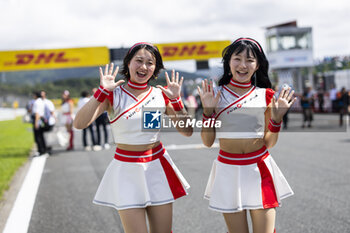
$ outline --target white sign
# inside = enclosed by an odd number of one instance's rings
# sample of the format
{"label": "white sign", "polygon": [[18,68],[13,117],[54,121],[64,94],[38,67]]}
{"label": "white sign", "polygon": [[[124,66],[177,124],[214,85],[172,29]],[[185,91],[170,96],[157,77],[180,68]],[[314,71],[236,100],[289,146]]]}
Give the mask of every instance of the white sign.
{"label": "white sign", "polygon": [[299,67],[310,67],[314,65],[313,58],[312,50],[287,50],[283,51],[273,52],[266,55],[269,61],[270,67],[272,69],[288,68]]}

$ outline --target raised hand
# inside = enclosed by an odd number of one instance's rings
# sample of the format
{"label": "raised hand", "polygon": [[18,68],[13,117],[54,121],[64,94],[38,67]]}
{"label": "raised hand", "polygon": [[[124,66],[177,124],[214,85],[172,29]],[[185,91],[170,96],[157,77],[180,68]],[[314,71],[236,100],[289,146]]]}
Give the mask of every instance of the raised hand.
{"label": "raised hand", "polygon": [[204,114],[207,115],[211,115],[216,107],[220,97],[221,91],[218,92],[215,97],[213,87],[213,83],[211,80],[209,83],[207,79],[206,79],[202,81],[202,91],[197,85],[198,93],[199,93],[203,108]]}
{"label": "raised hand", "polygon": [[291,87],[287,87],[289,88],[282,88],[282,90],[280,93],[278,98],[276,100],[276,97],[274,96],[272,101],[271,118],[276,122],[281,122],[283,118],[284,115],[297,99],[295,96],[293,99],[294,90],[291,90]]}
{"label": "raised hand", "polygon": [[181,93],[181,87],[183,83],[183,76],[179,81],[179,74],[177,71],[175,75],[175,70],[172,70],[171,77],[171,82],[170,80],[167,72],[165,72],[165,76],[167,84],[167,88],[162,87],[161,85],[157,85],[158,89],[159,87],[169,99],[174,99],[180,97]]}
{"label": "raised hand", "polygon": [[110,91],[112,91],[118,86],[124,82],[125,82],[124,80],[120,80],[116,82],[115,81],[119,69],[118,65],[113,73],[114,65],[112,62],[109,69],[109,64],[106,64],[104,72],[103,71],[101,67],[99,68],[100,78],[100,85],[104,87],[106,89]]}

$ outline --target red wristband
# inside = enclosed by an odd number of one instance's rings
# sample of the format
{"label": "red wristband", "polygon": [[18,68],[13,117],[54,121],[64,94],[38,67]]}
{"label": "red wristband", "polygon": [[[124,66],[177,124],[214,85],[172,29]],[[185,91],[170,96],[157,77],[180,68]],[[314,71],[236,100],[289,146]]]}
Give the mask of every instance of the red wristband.
{"label": "red wristband", "polygon": [[271,119],[270,118],[268,128],[271,132],[276,133],[278,133],[280,131],[282,122],[278,123],[277,123]]}
{"label": "red wristband", "polygon": [[184,107],[183,103],[182,102],[181,97],[180,97],[173,99],[169,99],[175,111],[181,111]]}
{"label": "red wristband", "polygon": [[97,101],[102,102],[109,96],[111,92],[106,89],[104,89],[104,87],[100,85],[98,89],[94,94],[94,97]]}
{"label": "red wristband", "polygon": [[203,112],[203,122],[204,122],[211,119],[215,120],[216,113],[214,111],[211,116],[206,116]]}

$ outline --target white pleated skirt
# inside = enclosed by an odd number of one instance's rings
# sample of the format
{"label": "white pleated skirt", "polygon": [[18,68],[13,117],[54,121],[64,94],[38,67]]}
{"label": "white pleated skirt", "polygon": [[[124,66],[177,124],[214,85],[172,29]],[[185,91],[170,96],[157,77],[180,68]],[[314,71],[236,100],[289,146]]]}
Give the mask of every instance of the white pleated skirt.
{"label": "white pleated skirt", "polygon": [[144,208],[148,206],[165,204],[173,202],[178,198],[187,195],[186,189],[190,187],[189,185],[176,166],[161,143],[159,146],[148,151],[136,152],[122,150],[117,148],[114,159],[107,168],[99,186],[93,201],[95,204],[107,206],[120,210],[134,208]]}
{"label": "white pleated skirt", "polygon": [[214,161],[205,192],[204,198],[209,199],[209,209],[224,213],[232,213],[248,209],[264,209],[277,207],[281,205],[281,199],[291,196],[294,193],[280,170],[266,148],[266,146],[257,151],[246,154],[234,154],[220,151],[218,158]]}

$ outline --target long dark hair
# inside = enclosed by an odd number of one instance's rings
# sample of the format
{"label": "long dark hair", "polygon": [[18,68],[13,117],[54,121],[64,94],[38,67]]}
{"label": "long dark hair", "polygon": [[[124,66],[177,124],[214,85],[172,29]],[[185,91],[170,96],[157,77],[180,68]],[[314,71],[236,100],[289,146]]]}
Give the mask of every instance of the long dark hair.
{"label": "long dark hair", "polygon": [[137,43],[131,47],[125,57],[124,56],[123,64],[122,68],[120,72],[124,77],[127,80],[131,79],[130,78],[130,74],[128,66],[130,62],[136,53],[138,51],[141,49],[145,49],[151,53],[155,58],[156,62],[155,66],[156,66],[153,74],[151,79],[149,81],[157,77],[159,73],[164,67],[161,55],[157,47],[149,43],[143,42],[139,42],[141,43]]}
{"label": "long dark hair", "polygon": [[232,43],[223,50],[222,55],[223,59],[222,59],[224,71],[223,75],[219,81],[219,85],[228,85],[232,76],[230,68],[230,59],[233,54],[238,54],[247,49],[247,54],[252,54],[257,60],[259,67],[251,79],[253,85],[264,88],[271,88],[271,82],[268,76],[268,72],[269,64],[267,59],[259,43],[253,39],[249,38],[239,38]]}

